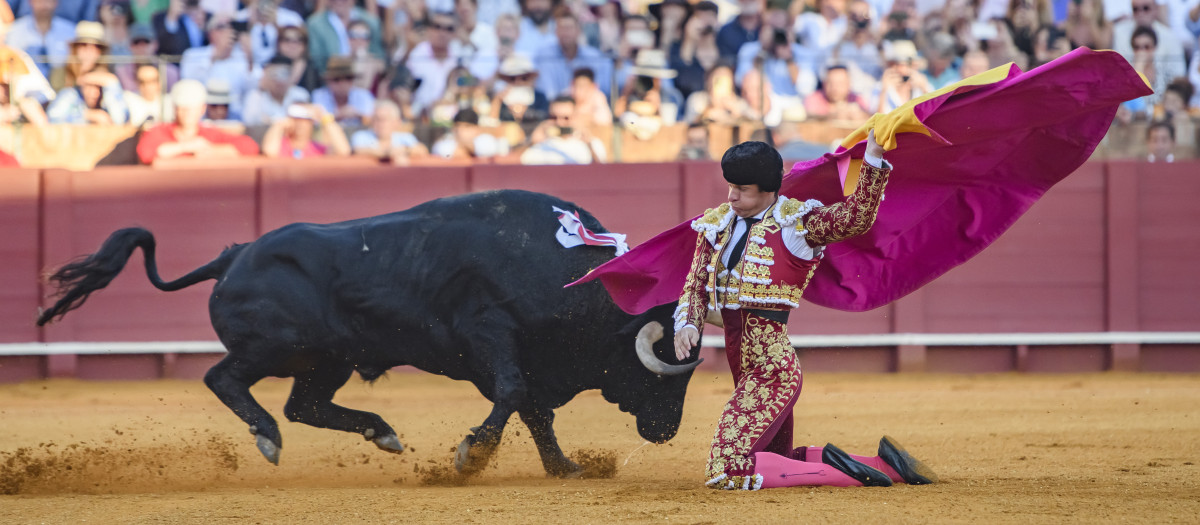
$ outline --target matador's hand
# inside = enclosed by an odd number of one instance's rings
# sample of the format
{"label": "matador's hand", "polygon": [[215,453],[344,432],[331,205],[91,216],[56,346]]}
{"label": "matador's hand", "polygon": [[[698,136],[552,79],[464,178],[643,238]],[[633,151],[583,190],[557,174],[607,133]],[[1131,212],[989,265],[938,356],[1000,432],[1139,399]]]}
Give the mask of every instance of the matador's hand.
{"label": "matador's hand", "polygon": [[678,360],[682,361],[688,358],[691,353],[691,349],[699,343],[700,339],[699,331],[694,326],[686,326],[675,333],[674,341],[676,356]]}
{"label": "matador's hand", "polygon": [[866,144],[866,155],[868,155],[879,158],[883,158],[885,150],[875,139],[874,129],[870,129],[868,133]]}

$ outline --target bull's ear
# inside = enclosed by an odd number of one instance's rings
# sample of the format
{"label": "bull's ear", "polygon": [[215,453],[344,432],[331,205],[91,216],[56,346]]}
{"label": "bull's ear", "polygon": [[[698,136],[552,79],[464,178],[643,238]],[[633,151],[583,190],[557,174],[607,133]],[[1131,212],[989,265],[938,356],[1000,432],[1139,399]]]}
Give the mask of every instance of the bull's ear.
{"label": "bull's ear", "polygon": [[636,337],[641,328],[651,321],[657,321],[664,326],[665,337],[674,338],[673,331],[674,322],[670,315],[675,311],[677,303],[673,302],[654,307],[638,315],[618,330],[618,335],[623,339],[632,338]]}

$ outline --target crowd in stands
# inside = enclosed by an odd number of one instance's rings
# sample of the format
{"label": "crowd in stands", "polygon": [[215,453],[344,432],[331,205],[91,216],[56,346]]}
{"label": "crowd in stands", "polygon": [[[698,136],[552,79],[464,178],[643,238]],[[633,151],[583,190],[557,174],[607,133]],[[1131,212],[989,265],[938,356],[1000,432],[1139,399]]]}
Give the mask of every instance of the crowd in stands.
{"label": "crowd in stands", "polygon": [[1191,157],[1197,144],[1192,116],[1200,115],[1200,0],[192,0],[6,0],[0,8],[0,125],[127,125],[141,128],[136,157],[146,164],[162,158],[255,155],[301,158],[329,155],[360,155],[402,164],[417,158],[513,158],[529,164],[574,164],[610,161],[613,130],[645,141],[669,126],[686,126],[680,159],[708,159],[708,126],[752,123],[774,130],[777,147],[807,154],[829,148],[786,131],[788,123],[823,121],[849,126],[959,80],[1011,62],[1027,71],[1081,46],[1119,51],[1151,84],[1155,93],[1120,106],[1118,124],[1144,124],[1150,160],[1169,160],[1180,146]]}

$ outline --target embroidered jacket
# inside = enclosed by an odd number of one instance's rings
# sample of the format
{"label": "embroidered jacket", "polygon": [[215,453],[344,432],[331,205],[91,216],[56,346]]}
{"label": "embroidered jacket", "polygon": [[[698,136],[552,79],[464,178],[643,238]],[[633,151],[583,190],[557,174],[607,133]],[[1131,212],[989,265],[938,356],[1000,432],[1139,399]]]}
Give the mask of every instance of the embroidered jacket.
{"label": "embroidered jacket", "polygon": [[812,198],[804,202],[780,195],[761,221],[751,226],[745,253],[735,268],[724,268],[721,251],[730,243],[735,215],[728,202],[707,211],[692,223],[692,228],[698,232],[696,249],[674,317],[676,331],[689,324],[701,327],[709,310],[748,308],[771,310],[788,310],[798,306],[803,292],[823,256],[818,249],[812,259],[803,259],[792,254],[785,245],[781,233],[784,228],[795,228],[810,246],[818,247],[864,233],[872,226],[891,169],[873,167],[864,162],[855,191],[844,200],[827,206]]}

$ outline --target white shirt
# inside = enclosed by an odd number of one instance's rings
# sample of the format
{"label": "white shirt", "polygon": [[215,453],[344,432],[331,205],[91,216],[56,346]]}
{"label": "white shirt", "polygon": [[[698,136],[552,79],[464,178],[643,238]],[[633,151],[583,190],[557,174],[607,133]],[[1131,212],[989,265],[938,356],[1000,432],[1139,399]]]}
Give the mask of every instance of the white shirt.
{"label": "white shirt", "polygon": [[245,110],[242,115],[242,121],[248,126],[268,125],[278,119],[285,117],[287,108],[292,104],[309,102],[310,98],[309,94],[305,89],[298,86],[290,86],[282,101],[276,101],[268,92],[255,88],[246,95],[244,104]]}
{"label": "white shirt", "polygon": [[[20,49],[36,59],[40,56],[51,56],[50,64],[57,67],[62,65],[70,52],[68,43],[75,38],[75,25],[65,19],[56,16],[52,19],[49,31],[44,35],[38,31],[34,18],[30,15],[16,19],[11,26],[5,40],[6,45]],[[49,74],[49,66],[38,64],[44,76]]]}
{"label": "white shirt", "polygon": [[447,79],[450,72],[457,66],[462,55],[462,45],[455,40],[450,43],[446,59],[439,59],[434,56],[432,47],[428,41],[422,41],[415,46],[409,56],[406,65],[414,77],[422,80],[421,84],[413,95],[413,113],[418,114],[439,100],[445,92]]}
{"label": "white shirt", "polygon": [[338,38],[340,51],[337,55],[350,55],[350,46],[348,32],[340,17],[331,11],[328,11],[326,16]]}
{"label": "white shirt", "polygon": [[180,60],[180,74],[182,79],[193,79],[205,83],[209,80],[217,78],[227,81],[230,87],[231,102],[230,111],[236,115],[241,115],[242,103],[247,93],[256,86],[262,70],[255,64],[252,68],[241,47],[235,47],[227,58],[214,61],[213,56],[214,49],[211,45],[186,50]]}

